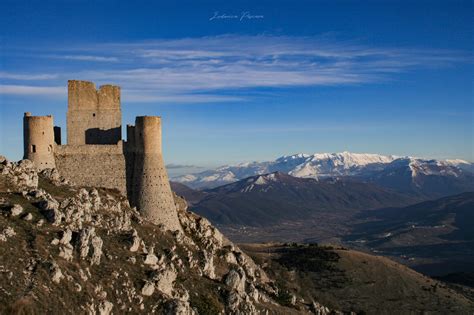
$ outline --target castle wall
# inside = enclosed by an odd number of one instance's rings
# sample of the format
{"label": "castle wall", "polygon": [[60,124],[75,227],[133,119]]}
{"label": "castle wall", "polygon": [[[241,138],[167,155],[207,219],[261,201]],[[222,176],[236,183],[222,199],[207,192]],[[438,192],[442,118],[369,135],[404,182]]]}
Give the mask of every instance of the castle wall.
{"label": "castle wall", "polygon": [[134,136],[133,140],[135,145],[129,149],[133,155],[133,171],[130,191],[134,194],[128,197],[132,204],[138,208],[145,218],[156,224],[163,224],[167,229],[174,230],[182,229],[177,216],[176,208],[162,154],[161,141],[161,118],[154,116],[145,116],[141,117],[137,117],[135,127],[128,130],[134,131]]}
{"label": "castle wall", "polygon": [[55,161],[53,153],[56,146],[54,142],[53,119],[52,115],[46,116],[31,116],[31,113],[25,113],[23,121],[24,135],[24,159],[30,159],[38,170],[42,170],[48,168],[55,168]]}
{"label": "castle wall", "polygon": [[125,158],[123,150],[123,143],[120,142],[116,145],[71,145],[57,146],[55,152],[56,166],[61,175],[70,180],[74,183],[81,186],[88,186],[103,187],[113,189],[117,189],[124,194],[126,194],[126,171]]}
{"label": "castle wall", "polygon": [[115,144],[121,140],[121,120],[120,97],[120,87],[111,85],[107,85],[101,86],[97,91],[94,83],[86,81],[68,80],[68,101],[67,124],[67,144],[72,145],[97,144]]}

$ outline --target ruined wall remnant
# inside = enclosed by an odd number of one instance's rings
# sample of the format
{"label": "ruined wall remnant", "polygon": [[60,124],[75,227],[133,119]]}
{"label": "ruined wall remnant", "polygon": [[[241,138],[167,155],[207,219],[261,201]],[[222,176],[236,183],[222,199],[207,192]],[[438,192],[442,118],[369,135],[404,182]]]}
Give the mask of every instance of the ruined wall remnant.
{"label": "ruined wall remnant", "polygon": [[53,118],[51,115],[47,116],[32,116],[28,112],[24,114],[23,122],[24,134],[24,159],[28,159],[34,162],[35,166],[40,170],[47,168],[55,168],[54,150],[55,148],[53,126]]}
{"label": "ruined wall remnant", "polygon": [[123,153],[123,143],[120,142],[116,145],[72,145],[58,146],[55,153],[56,164],[59,172],[62,176],[69,179],[75,184],[82,186],[101,187],[112,189],[117,189],[125,195],[126,191],[125,162],[125,157]]}
{"label": "ruined wall remnant", "polygon": [[120,97],[120,87],[111,85],[107,85],[101,86],[97,91],[94,83],[85,81],[68,80],[68,101],[67,124],[67,141],[69,145],[98,144],[116,144],[121,138],[121,120]]}
{"label": "ruined wall remnant", "polygon": [[133,141],[135,146],[130,147],[130,155],[133,155],[133,170],[130,190],[133,194],[129,198],[132,204],[138,208],[143,214],[148,219],[156,224],[162,224],[170,230],[180,230],[181,228],[177,214],[173,196],[171,190],[162,154],[161,131],[161,118],[156,116],[142,116],[136,118],[135,128],[129,128],[134,131]]}

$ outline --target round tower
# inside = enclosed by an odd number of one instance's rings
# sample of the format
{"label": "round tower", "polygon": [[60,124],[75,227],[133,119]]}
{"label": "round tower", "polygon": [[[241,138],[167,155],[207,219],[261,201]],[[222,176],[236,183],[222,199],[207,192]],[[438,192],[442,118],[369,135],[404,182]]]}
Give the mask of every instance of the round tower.
{"label": "round tower", "polygon": [[54,149],[55,145],[54,140],[54,133],[53,118],[51,115],[45,116],[31,116],[31,113],[27,112],[24,116],[23,124],[24,128],[24,159],[30,159],[38,170],[42,170],[48,168],[55,168]]}
{"label": "round tower", "polygon": [[171,230],[181,230],[181,226],[178,218],[175,204],[168,177],[162,155],[161,130],[161,118],[156,116],[143,116],[136,118],[136,125],[134,129],[135,134],[134,139],[134,164],[131,202],[147,219],[156,224],[163,224],[166,229]]}

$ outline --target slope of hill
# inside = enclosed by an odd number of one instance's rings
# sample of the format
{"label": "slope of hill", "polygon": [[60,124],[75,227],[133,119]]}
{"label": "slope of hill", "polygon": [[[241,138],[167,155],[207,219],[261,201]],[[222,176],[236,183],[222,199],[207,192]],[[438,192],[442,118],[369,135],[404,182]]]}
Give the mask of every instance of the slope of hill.
{"label": "slope of hill", "polygon": [[[146,222],[136,210],[130,208],[126,199],[116,191],[89,187],[85,188],[70,186],[60,179],[57,172],[47,170],[38,175],[30,161],[24,160],[17,163],[11,163],[0,157],[0,289],[0,314],[99,314],[103,315],[131,313],[183,314],[254,314],[258,312],[281,314],[309,314],[310,306],[300,302],[290,306],[279,304],[280,294],[274,280],[270,279],[260,267],[237,247],[229,241],[205,219],[187,211],[185,201],[176,196],[179,218],[183,231],[167,232],[159,226]],[[326,315],[330,311],[321,306],[318,310]]]}
{"label": "slope of hill", "polygon": [[474,186],[474,164],[461,160],[429,160],[410,157],[401,157],[372,154],[344,153],[326,153],[309,155],[305,154],[299,154],[284,156],[273,161],[245,163],[232,166],[224,166],[214,170],[209,170],[204,172],[176,177],[172,180],[185,184],[191,188],[204,189],[212,188],[241,180],[248,177],[279,171],[297,177],[318,179],[332,177],[354,177],[361,181],[369,181],[384,187],[394,189],[402,193],[408,193],[412,195],[419,195],[426,198],[435,198],[468,191]]}
{"label": "slope of hill", "polygon": [[310,218],[317,213],[330,212],[335,213],[339,211],[351,210],[370,209],[399,205],[406,205],[412,203],[417,199],[403,196],[397,193],[369,184],[347,180],[318,180],[307,178],[298,178],[278,172],[269,174],[254,176],[243,180],[206,191],[207,196],[193,206],[193,210],[215,223],[252,226],[266,226],[285,221],[305,220]]}
{"label": "slope of hill", "polygon": [[[0,314],[99,314],[104,315],[126,313],[191,314],[254,314],[258,313],[283,314],[343,314],[325,306],[324,301],[336,309],[364,311],[369,313],[374,310],[383,312],[389,306],[392,311],[466,312],[472,310],[472,301],[428,278],[421,278],[426,282],[423,286],[413,271],[400,272],[393,262],[371,264],[374,257],[356,252],[346,257],[345,251],[329,253],[298,251],[304,247],[297,246],[298,252],[277,246],[278,257],[274,257],[272,248],[263,247],[249,251],[265,269],[227,239],[205,219],[187,211],[185,200],[176,197],[179,219],[184,231],[170,232],[145,221],[137,211],[130,208],[126,199],[116,191],[98,188],[71,186],[59,177],[57,172],[46,170],[39,175],[28,160],[13,164],[0,157],[0,274]],[[439,301],[434,309],[433,300]],[[356,258],[363,254],[363,260]]]}
{"label": "slope of hill", "polygon": [[421,271],[437,275],[444,275],[448,273],[474,271],[474,231],[472,227],[474,220],[474,192],[470,192],[421,203],[402,208],[395,208],[379,210],[375,212],[363,212],[358,217],[365,222],[355,226],[351,236],[346,237],[346,240],[380,252],[392,256],[404,257],[408,263]]}
{"label": "slope of hill", "polygon": [[264,267],[269,275],[279,279],[279,286],[286,291],[287,303],[290,303],[293,295],[302,296],[306,301],[317,300],[330,306],[346,312],[355,312],[359,314],[471,314],[474,310],[474,302],[471,297],[473,290],[468,288],[456,291],[445,284],[422,275],[402,265],[388,259],[342,248],[320,247],[315,245],[253,244],[245,244],[240,247]]}

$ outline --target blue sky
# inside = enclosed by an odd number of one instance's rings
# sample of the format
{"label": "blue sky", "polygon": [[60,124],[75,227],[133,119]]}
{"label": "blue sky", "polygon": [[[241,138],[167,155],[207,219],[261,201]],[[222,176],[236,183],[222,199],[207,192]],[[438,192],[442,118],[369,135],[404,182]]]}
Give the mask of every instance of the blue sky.
{"label": "blue sky", "polygon": [[26,110],[38,115],[53,114],[56,124],[65,128],[68,79],[92,80],[98,85],[112,83],[122,86],[123,123],[133,123],[136,115],[159,115],[163,117],[165,161],[177,165],[197,165],[206,167],[235,162],[272,159],[286,154],[349,151],[440,158],[460,158],[473,161],[473,54],[472,1],[166,1],[26,1],[6,1],[0,4],[1,53],[0,60],[0,152],[13,160],[22,156],[22,115]]}

